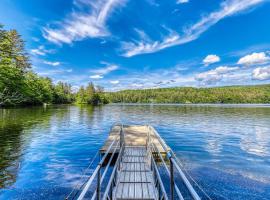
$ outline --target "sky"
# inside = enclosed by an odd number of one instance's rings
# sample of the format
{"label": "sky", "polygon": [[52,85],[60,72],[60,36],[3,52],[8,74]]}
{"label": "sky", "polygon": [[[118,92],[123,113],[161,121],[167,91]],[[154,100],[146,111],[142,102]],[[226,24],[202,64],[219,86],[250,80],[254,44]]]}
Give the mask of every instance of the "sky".
{"label": "sky", "polygon": [[33,69],[38,75],[51,77],[54,82],[63,81],[72,84],[74,89],[89,82],[102,86],[108,91],[116,91],[124,89],[136,89],[186,86],[199,87],[209,87],[233,85],[249,85],[270,83],[270,0],[262,0],[159,0],[45,0],[0,0],[0,23],[5,25],[5,29],[17,29],[26,43],[26,49],[30,56]]}

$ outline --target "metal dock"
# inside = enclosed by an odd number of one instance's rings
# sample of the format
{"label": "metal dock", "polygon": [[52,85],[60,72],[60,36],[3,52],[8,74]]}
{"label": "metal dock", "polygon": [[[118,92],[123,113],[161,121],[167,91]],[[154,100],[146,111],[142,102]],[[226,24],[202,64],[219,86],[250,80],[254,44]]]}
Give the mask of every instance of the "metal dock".
{"label": "metal dock", "polygon": [[[201,199],[193,187],[180,167],[181,165],[173,152],[166,144],[153,127],[149,126],[140,126],[114,125],[111,130],[108,138],[104,145],[100,150],[101,160],[81,190],[77,194],[76,199],[80,200],[84,199],[122,200],[136,200],[143,199],[147,200],[188,199],[200,200]],[[177,181],[176,176],[180,178],[180,183]]]}

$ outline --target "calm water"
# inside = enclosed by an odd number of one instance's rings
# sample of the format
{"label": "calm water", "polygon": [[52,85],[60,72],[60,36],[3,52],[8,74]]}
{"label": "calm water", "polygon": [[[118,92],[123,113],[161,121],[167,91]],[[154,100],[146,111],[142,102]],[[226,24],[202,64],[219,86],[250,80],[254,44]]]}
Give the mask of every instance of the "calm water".
{"label": "calm water", "polygon": [[39,107],[23,109],[8,109],[0,110],[0,199],[63,199],[80,180],[81,174],[105,139],[112,124],[121,121],[127,124],[152,124],[168,144],[174,149],[178,156],[194,179],[198,182],[213,199],[270,199],[270,106],[209,106],[191,105],[187,106],[181,105],[108,105],[101,107],[53,106],[49,107]]}

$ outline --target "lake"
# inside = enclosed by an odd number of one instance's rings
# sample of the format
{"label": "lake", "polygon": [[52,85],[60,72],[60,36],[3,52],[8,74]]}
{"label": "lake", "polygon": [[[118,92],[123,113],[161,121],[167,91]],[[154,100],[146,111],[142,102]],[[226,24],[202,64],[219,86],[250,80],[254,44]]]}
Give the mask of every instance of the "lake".
{"label": "lake", "polygon": [[81,183],[81,175],[105,140],[112,125],[116,122],[121,122],[125,124],[149,124],[155,127],[167,144],[171,146],[190,174],[212,199],[270,199],[270,105],[264,105],[135,105],[123,105],[112,104],[100,107],[82,106],[71,106],[67,105],[10,109],[0,109],[0,199],[63,199],[77,184]]}

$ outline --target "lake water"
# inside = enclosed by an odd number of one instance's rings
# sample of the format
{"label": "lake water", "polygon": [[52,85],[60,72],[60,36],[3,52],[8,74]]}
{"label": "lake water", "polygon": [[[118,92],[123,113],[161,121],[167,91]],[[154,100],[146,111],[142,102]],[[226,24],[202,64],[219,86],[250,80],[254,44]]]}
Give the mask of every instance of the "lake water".
{"label": "lake water", "polygon": [[0,199],[62,199],[79,183],[82,172],[87,166],[106,138],[111,126],[116,122],[121,122],[125,124],[149,124],[155,127],[166,142],[170,145],[191,175],[209,195],[213,199],[270,199],[270,105],[256,105],[252,106],[244,105],[107,105],[102,107],[78,106],[60,106],[38,107],[18,109],[0,109]]}

